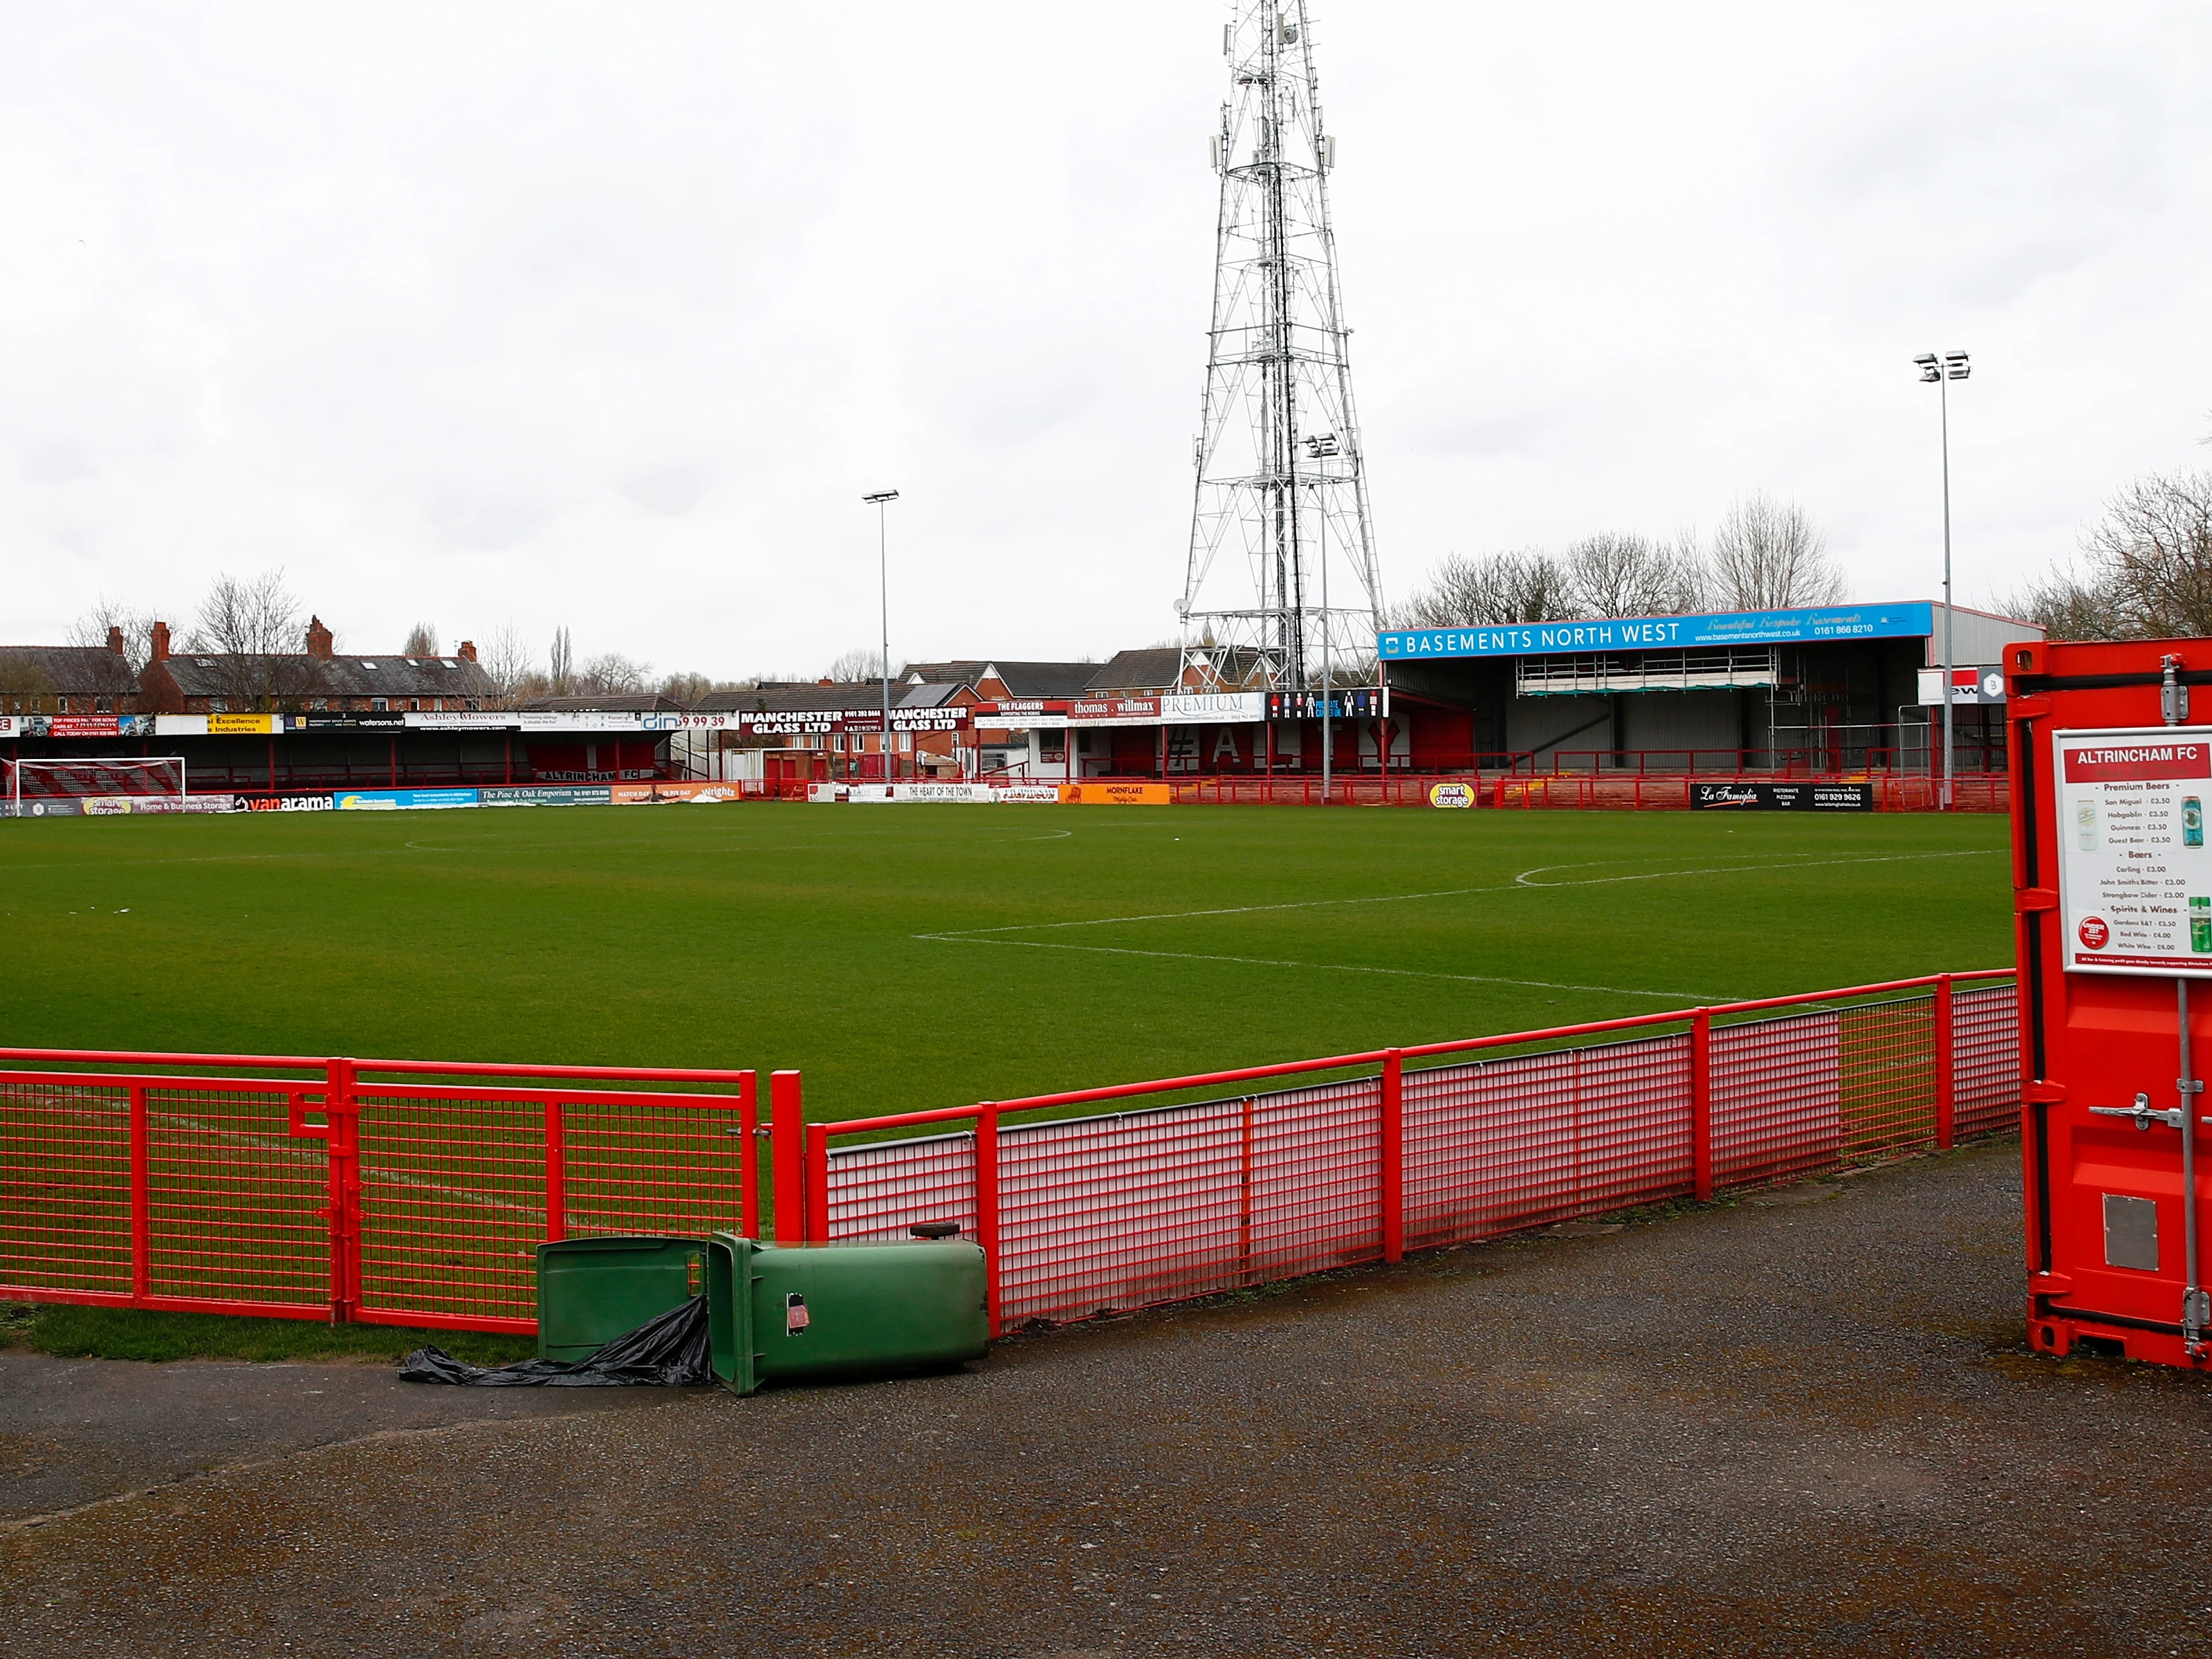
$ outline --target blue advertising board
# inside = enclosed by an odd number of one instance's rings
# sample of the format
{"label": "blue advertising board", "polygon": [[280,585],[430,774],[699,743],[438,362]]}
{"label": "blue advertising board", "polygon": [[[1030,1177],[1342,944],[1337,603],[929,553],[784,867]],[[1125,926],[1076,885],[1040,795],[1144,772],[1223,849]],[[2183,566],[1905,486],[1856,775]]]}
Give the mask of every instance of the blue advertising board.
{"label": "blue advertising board", "polygon": [[341,791],[334,794],[334,806],[340,811],[447,809],[475,807],[479,804],[477,788],[388,788]]}
{"label": "blue advertising board", "polygon": [[1924,601],[1892,605],[1833,606],[1783,611],[1395,630],[1377,635],[1377,656],[1384,660],[1540,655],[1553,653],[1703,648],[1881,638],[1926,637],[1934,632],[1934,605]]}

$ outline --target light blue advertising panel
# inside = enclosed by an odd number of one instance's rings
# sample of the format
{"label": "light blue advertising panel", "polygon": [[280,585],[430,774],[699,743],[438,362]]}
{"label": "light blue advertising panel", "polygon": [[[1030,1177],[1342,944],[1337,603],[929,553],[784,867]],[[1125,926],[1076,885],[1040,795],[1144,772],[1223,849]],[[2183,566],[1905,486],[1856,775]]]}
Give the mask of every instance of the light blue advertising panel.
{"label": "light blue advertising panel", "polygon": [[1880,638],[1925,637],[1933,633],[1933,605],[1921,602],[1893,605],[1838,606],[1783,611],[1388,631],[1377,635],[1377,655],[1384,660],[1714,647]]}
{"label": "light blue advertising panel", "polygon": [[336,792],[333,805],[341,811],[452,809],[478,806],[478,791],[473,788],[390,788]]}

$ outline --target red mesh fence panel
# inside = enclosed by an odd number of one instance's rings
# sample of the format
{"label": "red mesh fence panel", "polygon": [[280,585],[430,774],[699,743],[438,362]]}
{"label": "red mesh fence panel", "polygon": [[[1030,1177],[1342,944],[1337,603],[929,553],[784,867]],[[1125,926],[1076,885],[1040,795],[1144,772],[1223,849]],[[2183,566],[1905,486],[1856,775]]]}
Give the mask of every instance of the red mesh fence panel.
{"label": "red mesh fence panel", "polygon": [[1719,1187],[1756,1183],[1831,1167],[1838,1157],[1841,1134],[1841,1081],[1838,1049],[1839,1021],[1832,1012],[1714,1027],[1711,1037],[1711,1115],[1715,1184]]}
{"label": "red mesh fence panel", "polygon": [[2008,984],[1986,988],[1955,989],[1953,997],[1954,1131],[1961,1136],[2014,1127],[2017,1123],[2021,1101],[2018,999],[2014,988]]}
{"label": "red mesh fence panel", "polygon": [[[351,1240],[352,1212],[328,1213],[331,1159],[349,1145],[342,1114],[328,1142],[290,1132],[295,1098],[319,1117],[320,1085],[0,1075],[0,1284],[30,1296],[133,1295],[247,1304],[275,1313],[352,1298],[369,1317],[469,1322],[528,1320],[534,1312],[535,1247],[549,1235],[548,1191],[562,1199],[550,1231],[701,1233],[739,1225],[747,1140],[735,1102],[698,1107],[453,1088],[410,1099],[372,1086],[357,1097],[358,1285],[331,1285],[331,1234]],[[1372,1076],[1189,1105],[1000,1127],[997,1273],[1002,1317],[1066,1319],[1192,1297],[1371,1259],[1382,1253],[1382,1079]],[[1691,1036],[1678,1033],[1405,1072],[1401,1185],[1404,1243],[1416,1249],[1664,1200],[1692,1189]],[[1775,1181],[1935,1139],[1934,996],[1922,992],[1885,1002],[1715,1026],[1710,1036],[1713,1176],[1720,1187]],[[979,1224],[975,1137],[965,1133],[831,1148],[826,1172],[831,1238],[899,1237],[916,1221]],[[1959,989],[1954,998],[1957,1131],[1967,1134],[2008,1125],[2019,1099],[2014,993],[1999,986]],[[133,1156],[143,1156],[145,1260],[133,1261]],[[548,1096],[563,1131],[548,1149]],[[133,1091],[145,1099],[134,1143]]]}
{"label": "red mesh fence panel", "polygon": [[1380,1079],[1366,1078],[1226,1101],[1001,1129],[1000,1303],[1005,1321],[1078,1318],[1110,1310],[1175,1300],[1373,1258],[1380,1254]]}
{"label": "red mesh fence panel", "polygon": [[565,1107],[566,1231],[568,1235],[639,1233],[699,1236],[740,1227],[742,1160],[751,1153],[735,1108],[672,1108],[571,1103]]}
{"label": "red mesh fence panel", "polygon": [[45,1290],[127,1293],[131,1290],[129,1102],[126,1086],[55,1085],[0,1078],[0,1285]]}
{"label": "red mesh fence panel", "polygon": [[912,1224],[952,1221],[972,1237],[977,1223],[974,1133],[960,1133],[835,1147],[830,1153],[828,1237],[834,1240],[903,1237]]}
{"label": "red mesh fence panel", "polygon": [[1933,1144],[1936,1128],[1936,1079],[1933,996],[1925,995],[1845,1009],[1839,1013],[1841,1062],[1841,1153],[1847,1158],[1866,1158],[1911,1146]]}
{"label": "red mesh fence panel", "polygon": [[536,1246],[546,1237],[544,1114],[541,1104],[528,1102],[384,1099],[365,1093],[359,1097],[362,1305],[377,1313],[526,1318],[534,1316]]}
{"label": "red mesh fence panel", "polygon": [[1692,1188],[1689,1038],[1680,1036],[1406,1072],[1404,1082],[1404,1231],[1409,1249],[1432,1246],[1679,1196]]}
{"label": "red mesh fence panel", "polygon": [[292,1137],[289,1127],[290,1097],[287,1091],[149,1088],[148,1097],[149,1288],[153,1295],[298,1304],[326,1303],[330,1293],[327,1163],[322,1141]]}

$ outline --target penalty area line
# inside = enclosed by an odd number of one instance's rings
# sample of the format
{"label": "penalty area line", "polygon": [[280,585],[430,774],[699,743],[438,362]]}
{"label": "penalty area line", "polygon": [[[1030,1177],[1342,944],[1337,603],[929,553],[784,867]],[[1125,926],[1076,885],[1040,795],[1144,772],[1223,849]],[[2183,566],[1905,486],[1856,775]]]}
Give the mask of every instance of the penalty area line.
{"label": "penalty area line", "polygon": [[1742,873],[1972,856],[1994,856],[2000,849],[1966,850],[1831,859],[1803,859],[1759,864],[1715,866],[1545,883],[1527,879],[1553,870],[1600,867],[1596,865],[1539,866],[1522,872],[1510,883],[1400,894],[1378,895],[1123,915],[1042,923],[1015,924],[931,933],[915,937],[942,940],[988,938],[1015,933],[1094,927],[1159,921],[1176,921],[1339,907],[1385,904],[1458,896],[1521,892],[1696,875]]}
{"label": "penalty area line", "polygon": [[1698,1005],[1733,1000],[1732,996],[1700,993],[1648,990],[1500,976],[1456,974],[1353,964],[1322,963],[1226,955],[1087,945],[1048,941],[982,939],[959,933],[926,933],[912,936],[919,940],[1011,946],[1265,967],[1306,971],[1322,971],[1418,978],[1466,983],[1556,989],[1658,999]]}

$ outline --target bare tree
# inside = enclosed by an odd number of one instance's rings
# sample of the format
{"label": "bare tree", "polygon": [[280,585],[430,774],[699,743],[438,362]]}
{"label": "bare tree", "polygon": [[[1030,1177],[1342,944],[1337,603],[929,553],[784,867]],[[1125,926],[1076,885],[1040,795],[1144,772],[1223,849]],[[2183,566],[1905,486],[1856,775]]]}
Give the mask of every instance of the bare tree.
{"label": "bare tree", "polygon": [[434,624],[425,622],[416,622],[408,635],[401,653],[407,658],[434,658],[442,655],[438,631]]}
{"label": "bare tree", "polygon": [[838,684],[848,684],[865,680],[877,680],[882,678],[884,659],[879,648],[857,647],[844,652],[833,660],[827,672],[827,678]]}
{"label": "bare tree", "polygon": [[319,679],[319,665],[306,654],[297,601],[276,570],[250,579],[220,575],[202,604],[186,650],[215,659],[222,697],[235,709],[270,709],[312,692]]}
{"label": "bare tree", "polygon": [[659,687],[659,694],[688,703],[694,703],[717,690],[723,689],[706,675],[696,672],[675,672],[664,677]]}
{"label": "bare tree", "polygon": [[480,664],[495,686],[500,706],[512,708],[526,699],[544,694],[547,684],[546,676],[538,669],[523,634],[514,623],[502,624],[491,636]]}
{"label": "bare tree", "polygon": [[1714,536],[1710,556],[1711,603],[1736,611],[1768,611],[1842,603],[1846,592],[1845,580],[1826,550],[1825,539],[1802,507],[1757,493],[1740,500],[1723,520]]}
{"label": "bare tree", "polygon": [[579,691],[592,695],[623,695],[643,692],[650,670],[649,665],[638,662],[616,653],[605,653],[589,660],[574,678]]}
{"label": "bare tree", "polygon": [[102,664],[103,678],[112,676],[113,683],[99,688],[112,694],[126,695],[137,690],[138,677],[149,658],[154,614],[101,596],[88,613],[71,624],[66,634],[70,645],[106,651],[115,630],[120,632],[124,647],[121,659],[111,668]]}
{"label": "bare tree", "polygon": [[548,684],[550,694],[556,696],[570,695],[574,689],[574,651],[569,629],[563,625],[556,630],[551,645]]}
{"label": "bare tree", "polygon": [[1692,537],[1668,545],[1635,533],[1604,532],[1585,538],[1569,548],[1564,560],[1570,610],[1575,617],[1595,618],[1677,614],[1697,611],[1702,604],[1706,573]]}
{"label": "bare tree", "polygon": [[1399,607],[1392,619],[1401,628],[1499,625],[1564,618],[1571,612],[1568,572],[1561,562],[1540,550],[1474,557],[1450,554],[1433,571],[1427,585]]}
{"label": "bare tree", "polygon": [[2058,568],[1995,603],[1995,608],[2008,616],[2043,624],[2050,638],[2084,641],[2105,641],[2131,637],[2116,589],[2081,577],[2069,567]]}
{"label": "bare tree", "polygon": [[2083,548],[2093,568],[2092,586],[2111,593],[2118,609],[2120,637],[2143,638],[2212,635],[2212,471],[2153,476],[2131,484],[2109,505],[2105,519],[2087,536]]}

